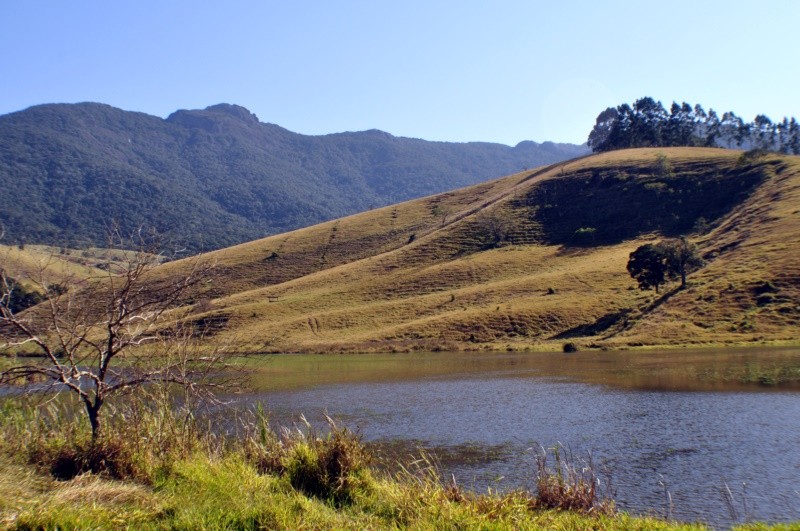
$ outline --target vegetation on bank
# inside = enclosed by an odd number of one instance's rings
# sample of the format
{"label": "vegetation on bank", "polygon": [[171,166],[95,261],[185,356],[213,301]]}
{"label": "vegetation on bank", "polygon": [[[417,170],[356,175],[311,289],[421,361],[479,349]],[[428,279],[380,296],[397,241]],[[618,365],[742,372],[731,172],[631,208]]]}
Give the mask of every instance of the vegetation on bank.
{"label": "vegetation on bank", "polygon": [[422,457],[392,474],[378,471],[370,465],[370,453],[355,435],[333,423],[324,435],[307,426],[274,433],[262,414],[238,422],[235,437],[215,435],[203,430],[188,412],[174,413],[163,407],[163,396],[146,400],[135,400],[116,412],[113,429],[93,441],[86,423],[68,421],[66,412],[54,408],[35,411],[8,400],[0,412],[0,526],[11,529],[64,528],[243,529],[247,528],[314,529],[412,528],[419,529],[694,529],[702,527],[616,513],[611,503],[599,498],[590,477],[562,460],[551,466],[541,460],[537,495],[524,491],[472,493],[441,479],[430,460]]}

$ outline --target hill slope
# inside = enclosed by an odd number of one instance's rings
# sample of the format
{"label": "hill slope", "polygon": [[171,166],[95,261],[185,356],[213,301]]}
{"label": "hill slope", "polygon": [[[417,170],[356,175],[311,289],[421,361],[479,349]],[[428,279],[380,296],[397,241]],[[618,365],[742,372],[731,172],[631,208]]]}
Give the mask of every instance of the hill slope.
{"label": "hill slope", "polygon": [[[383,208],[210,253],[221,274],[203,300],[182,310],[185,319],[220,324],[217,338],[257,351],[398,350],[444,348],[558,348],[567,340],[586,346],[794,341],[800,320],[800,267],[796,258],[800,243],[800,158],[774,155],[751,159],[739,152],[716,149],[675,148],[627,150],[597,155],[513,175],[476,186]],[[668,286],[662,295],[639,291],[625,269],[629,252],[658,236],[691,233],[708,264],[690,276],[687,290]],[[186,267],[187,262],[174,262],[159,269],[166,278]]]}
{"label": "hill slope", "polygon": [[514,147],[485,143],[444,143],[397,137],[378,131],[309,136],[296,134],[275,125],[263,123],[240,106],[221,104],[202,110],[180,110],[165,119],[94,103],[67,105],[42,105],[0,117],[0,189],[8,200],[0,202],[0,221],[6,228],[6,243],[43,243],[71,247],[104,244],[109,226],[116,221],[124,233],[146,225],[192,251],[214,249],[392,203],[469,185],[528,167],[570,158],[588,152],[587,147],[563,144],[523,142]]}

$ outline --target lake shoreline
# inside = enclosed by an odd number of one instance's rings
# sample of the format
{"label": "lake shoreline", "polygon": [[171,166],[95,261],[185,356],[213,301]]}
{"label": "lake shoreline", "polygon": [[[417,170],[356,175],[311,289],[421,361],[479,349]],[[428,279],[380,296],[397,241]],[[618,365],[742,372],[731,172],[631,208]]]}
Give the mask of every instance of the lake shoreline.
{"label": "lake shoreline", "polygon": [[480,344],[447,342],[445,345],[434,342],[407,343],[394,345],[374,345],[368,344],[340,345],[336,347],[308,348],[293,350],[284,348],[272,350],[261,347],[233,347],[237,352],[243,355],[274,354],[328,354],[332,355],[345,354],[396,354],[418,352],[439,352],[446,351],[469,352],[543,352],[562,353],[565,344],[572,343],[576,345],[579,351],[597,352],[604,351],[625,351],[646,352],[656,350],[678,350],[746,348],[791,348],[800,347],[800,340],[775,340],[712,342],[654,343],[650,344],[634,343],[598,343],[588,338],[572,338],[563,340],[534,343],[513,342],[507,343],[484,343]]}

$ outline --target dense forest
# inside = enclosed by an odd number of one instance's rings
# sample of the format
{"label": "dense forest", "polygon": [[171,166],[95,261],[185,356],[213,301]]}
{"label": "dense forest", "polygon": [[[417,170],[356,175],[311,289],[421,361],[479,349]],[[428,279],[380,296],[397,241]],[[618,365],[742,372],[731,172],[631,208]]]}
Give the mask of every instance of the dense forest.
{"label": "dense forest", "polygon": [[94,103],[41,105],[0,117],[0,187],[5,201],[0,201],[0,229],[5,229],[4,243],[42,243],[72,247],[106,244],[105,237],[112,225],[125,232],[144,226],[192,252],[219,248],[389,204],[474,184],[488,179],[589,153],[584,145],[523,142],[514,147],[490,143],[449,143],[397,137],[375,130],[314,136],[297,134],[273,124],[264,123],[242,106],[220,104],[201,110],[179,110],[165,119]]}
{"label": "dense forest", "polygon": [[609,107],[598,115],[595,125],[588,138],[588,145],[595,153],[619,149],[641,147],[701,146],[746,149],[760,149],[796,155],[800,154],[800,125],[794,117],[775,122],[763,114],[758,114],[752,122],[747,122],[732,112],[725,112],[721,117],[712,109],[705,111],[701,105],[681,104],[673,102],[668,112],[660,102],[645,96],[630,105],[626,103],[615,107]]}

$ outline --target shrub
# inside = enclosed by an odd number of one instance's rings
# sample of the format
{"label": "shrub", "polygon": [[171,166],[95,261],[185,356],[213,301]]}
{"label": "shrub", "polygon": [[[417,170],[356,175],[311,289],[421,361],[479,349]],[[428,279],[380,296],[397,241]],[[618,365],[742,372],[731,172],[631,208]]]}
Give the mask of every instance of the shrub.
{"label": "shrub", "polygon": [[554,509],[575,511],[585,513],[613,514],[615,510],[613,502],[609,499],[602,497],[600,491],[600,481],[596,475],[590,454],[587,462],[583,463],[580,467],[575,464],[575,460],[560,445],[550,449],[554,457],[554,467],[550,467],[548,461],[548,451],[542,448],[536,459],[537,471],[537,496],[531,503],[533,509]]}
{"label": "shrub", "polygon": [[40,464],[49,464],[49,470],[52,476],[61,480],[68,480],[87,472],[105,475],[114,479],[124,479],[142,477],[142,472],[138,466],[130,445],[120,438],[103,437],[93,442],[89,440],[82,441],[57,447],[53,455],[41,454],[31,457]]}
{"label": "shrub", "polygon": [[762,307],[775,302],[775,295],[771,293],[765,293],[758,295],[756,299],[757,306]]}
{"label": "shrub", "polygon": [[777,293],[779,290],[772,282],[768,281],[764,281],[758,285],[754,289],[755,295],[760,295],[768,293]]}
{"label": "shrub", "polygon": [[590,244],[594,242],[597,229],[593,227],[579,227],[573,234],[572,242],[576,244],[583,245]]}
{"label": "shrub", "polygon": [[768,150],[761,148],[755,148],[757,149],[752,149],[745,152],[737,159],[737,165],[741,166],[756,162],[761,159],[765,158],[769,154]]}
{"label": "shrub", "polygon": [[246,461],[254,466],[260,474],[281,474],[285,472],[284,458],[285,446],[269,425],[269,419],[261,404],[258,404],[255,414],[255,418],[252,422],[245,424],[241,440],[241,451]]}
{"label": "shrub", "polygon": [[290,483],[296,489],[308,495],[331,501],[339,505],[352,502],[356,493],[367,486],[369,477],[369,456],[359,437],[345,428],[340,428],[329,418],[330,431],[326,437],[318,437],[311,428],[308,433],[297,438],[291,443],[284,459],[284,469]]}
{"label": "shrub", "polygon": [[562,349],[564,353],[573,353],[578,351],[579,350],[577,345],[576,344],[572,342],[568,342],[563,345]]}

